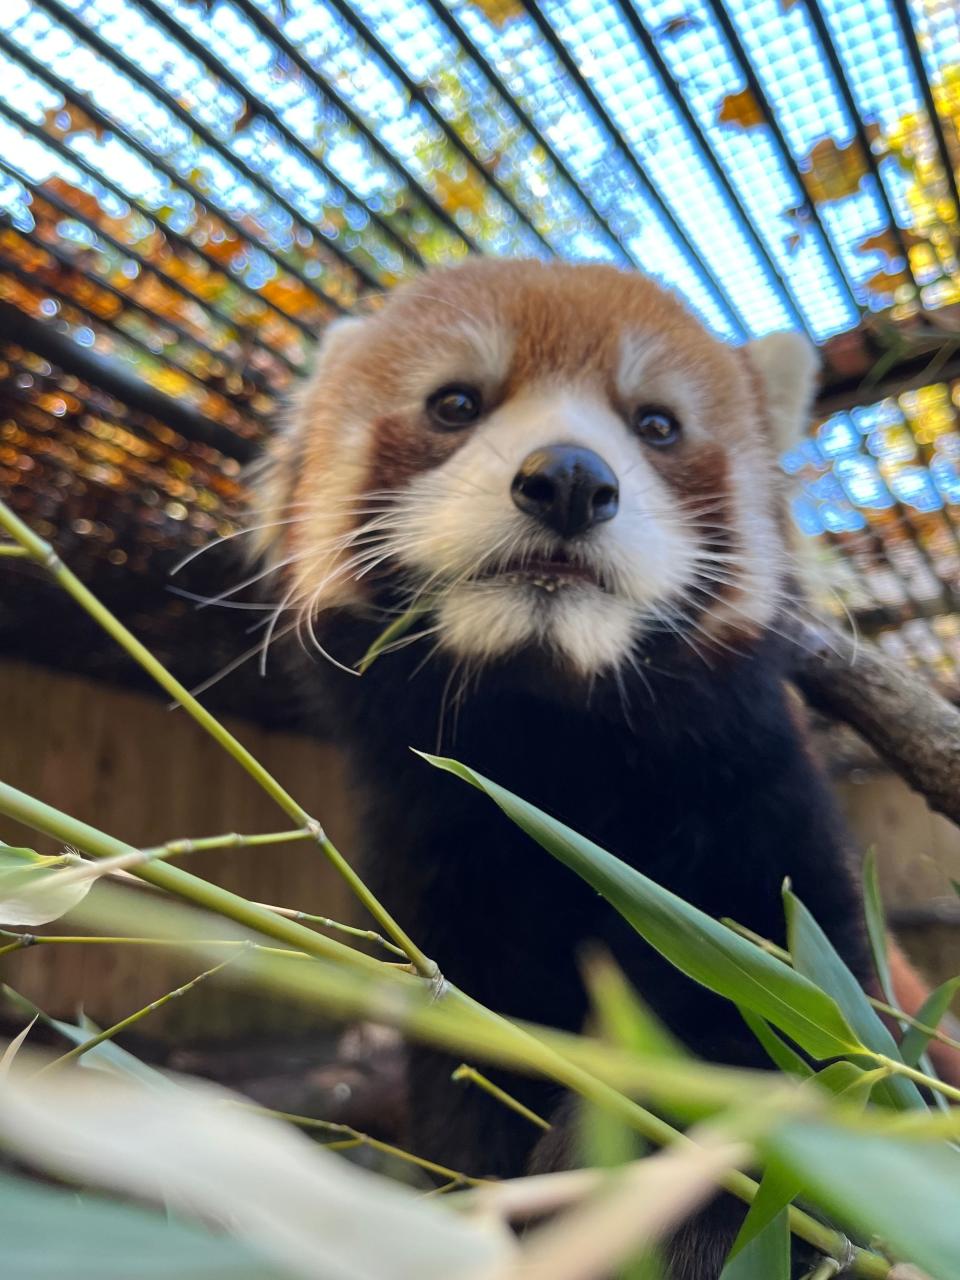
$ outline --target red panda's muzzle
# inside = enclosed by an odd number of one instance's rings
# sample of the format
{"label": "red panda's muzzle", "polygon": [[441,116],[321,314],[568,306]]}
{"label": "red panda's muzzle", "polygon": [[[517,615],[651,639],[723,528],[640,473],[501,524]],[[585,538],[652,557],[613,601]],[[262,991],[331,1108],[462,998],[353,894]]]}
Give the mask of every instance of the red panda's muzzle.
{"label": "red panda's muzzle", "polygon": [[605,460],[593,450],[571,444],[556,444],[534,450],[525,458],[512,482],[511,495],[516,507],[536,521],[566,539],[581,535],[594,526],[614,518],[619,506],[619,485],[617,477]]}

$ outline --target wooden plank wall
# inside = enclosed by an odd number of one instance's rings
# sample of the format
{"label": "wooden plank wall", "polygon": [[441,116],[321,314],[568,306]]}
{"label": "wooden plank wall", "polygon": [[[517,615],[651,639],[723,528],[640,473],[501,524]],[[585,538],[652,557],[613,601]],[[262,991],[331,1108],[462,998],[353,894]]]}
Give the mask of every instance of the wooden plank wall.
{"label": "wooden plank wall", "polygon": [[[947,819],[931,812],[924,802],[896,775],[880,773],[845,782],[839,786],[839,795],[860,848],[865,851],[872,846],[876,849],[882,890],[887,909],[908,908],[939,902],[952,909],[960,905],[950,879],[960,881],[960,830]],[[939,982],[960,972],[960,926],[929,923],[899,926],[896,932],[913,960],[931,978]]]}
{"label": "wooden plank wall", "polygon": [[[281,830],[290,823],[267,796],[184,712],[168,710],[165,700],[18,663],[0,662],[0,778],[138,847],[181,837]],[[113,1022],[182,982],[187,973],[155,949],[103,946],[37,946],[0,962],[0,977],[54,1014],[72,1015],[79,1003],[101,1024]],[[356,915],[347,891],[316,848],[297,844],[190,855],[184,866],[248,897],[342,920]],[[341,761],[332,747],[312,740],[230,721],[228,726],[325,827],[345,853],[351,844],[350,808]],[[209,983],[150,1024],[176,1035],[231,1033],[255,1025],[263,1029],[298,1021],[297,1011],[235,998],[228,988]],[[1,825],[0,838],[55,853],[54,845],[11,823]],[[46,932],[65,932],[62,923]]]}

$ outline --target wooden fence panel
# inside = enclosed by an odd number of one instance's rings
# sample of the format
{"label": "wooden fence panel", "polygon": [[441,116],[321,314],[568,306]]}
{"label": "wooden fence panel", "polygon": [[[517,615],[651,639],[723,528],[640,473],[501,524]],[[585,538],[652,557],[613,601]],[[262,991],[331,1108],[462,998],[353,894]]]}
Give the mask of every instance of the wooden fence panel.
{"label": "wooden fence panel", "polygon": [[[288,820],[246,774],[182,711],[170,711],[162,699],[19,663],[0,663],[0,778],[136,846],[233,831],[249,833],[283,829]],[[53,1014],[71,1015],[81,1003],[98,1023],[112,1022],[178,984],[189,970],[153,948],[53,945],[36,947],[3,961],[1,977]],[[314,846],[292,845],[190,855],[185,866],[246,896],[343,920],[356,919],[356,910],[342,883]],[[231,721],[228,726],[321,822],[345,852],[351,845],[350,805],[341,758],[333,747],[298,735],[273,732]],[[271,1001],[237,1000],[226,986],[209,984],[150,1025],[177,1036],[262,1030],[313,1018]],[[55,845],[10,822],[0,827],[0,838],[55,853]]]}

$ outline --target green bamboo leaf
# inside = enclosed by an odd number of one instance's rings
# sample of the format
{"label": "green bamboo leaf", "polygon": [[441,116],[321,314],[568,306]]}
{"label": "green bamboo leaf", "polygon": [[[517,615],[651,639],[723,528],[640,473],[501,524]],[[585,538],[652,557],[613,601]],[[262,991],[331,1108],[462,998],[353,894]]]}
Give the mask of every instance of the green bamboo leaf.
{"label": "green bamboo leaf", "polygon": [[[106,1041],[91,1049],[78,1060],[81,1068],[92,1068],[123,1076],[132,1077],[159,1089],[173,1089],[177,1087],[173,1079],[145,1063],[112,1041]],[[0,984],[0,991],[10,1003],[60,1034],[75,1045],[84,1044],[101,1030],[83,1012],[77,1025],[51,1017],[26,998],[6,984]]]}
{"label": "green bamboo leaf", "polygon": [[81,861],[76,855],[41,856],[31,849],[0,843],[0,924],[30,927],[57,919],[81,902],[94,883],[93,879],[78,879],[72,868],[64,863]]}
{"label": "green bamboo leaf", "polygon": [[[900,1060],[899,1049],[893,1037],[871,1005],[859,983],[808,910],[789,887],[784,887],[784,900],[787,919],[788,945],[796,969],[832,996],[865,1047],[896,1061]],[[924,1109],[925,1105],[917,1087],[910,1081],[900,1077],[892,1077],[874,1086],[874,1096],[877,1101],[900,1108]]]}
{"label": "green bamboo leaf", "polygon": [[[960,988],[960,976],[944,981],[929,995],[915,1016],[916,1021],[935,1029],[948,1010],[955,994]],[[911,1066],[916,1066],[922,1057],[931,1038],[931,1034],[913,1026],[909,1026],[901,1042],[900,1053],[904,1062]]]}
{"label": "green bamboo leaf", "polygon": [[[757,1193],[730,1251],[720,1280],[781,1280],[789,1280],[789,1228],[786,1210],[803,1188],[794,1173],[774,1158],[767,1165]],[[781,1253],[786,1255],[786,1270],[780,1270],[785,1265]]]}
{"label": "green bamboo leaf", "polygon": [[820,1086],[835,1094],[839,1094],[858,1081],[864,1073],[863,1069],[848,1061],[844,1060],[831,1063],[814,1074],[813,1079]]}
{"label": "green bamboo leaf", "polygon": [[[673,1059],[688,1056],[643,1003],[609,953],[598,950],[587,956],[583,966],[585,984],[590,995],[599,1032],[609,1042],[644,1057]],[[578,1132],[582,1163],[590,1167],[612,1168],[626,1164],[644,1155],[645,1145],[637,1133],[605,1109],[581,1103]]]}
{"label": "green bamboo leaf", "polygon": [[747,1009],[740,1007],[739,1012],[773,1062],[786,1074],[807,1078],[813,1075],[813,1069],[793,1048],[788,1045],[776,1034],[765,1020]]}
{"label": "green bamboo leaf", "polygon": [[817,1072],[814,1079],[817,1084],[840,1099],[862,1109],[868,1102],[873,1091],[877,1086],[878,1080],[874,1073],[865,1071],[851,1062],[838,1061]]}
{"label": "green bamboo leaf", "polygon": [[295,1273],[277,1268],[243,1243],[170,1216],[91,1195],[62,1190],[34,1181],[0,1174],[0,1235],[5,1273],[17,1280],[48,1280],[55,1275],[77,1280],[129,1280],[134,1269],[138,1280],[290,1280]]}
{"label": "green bamboo leaf", "polygon": [[[144,1062],[112,1040],[108,1040],[94,1046],[77,1059],[78,1066],[94,1068],[137,1079],[155,1087],[167,1089],[176,1087],[175,1080]],[[62,1022],[57,1022],[57,1028],[77,1045],[84,1044],[104,1030],[82,1011],[78,1014],[78,1023],[75,1027]]]}
{"label": "green bamboo leaf", "polygon": [[[872,846],[865,857],[863,879],[866,924],[875,966],[885,1001],[896,1009],[899,1005],[889,968],[888,937],[876,862],[875,850]],[[900,1055],[908,1065],[920,1067],[926,1074],[936,1077],[937,1072],[925,1051],[927,1038],[921,1041],[924,1033],[916,1032],[910,1037],[905,1024],[901,1022],[901,1028],[905,1033],[900,1045]],[[941,1093],[934,1093],[934,1104],[941,1110],[947,1110],[949,1105]],[[909,1043],[909,1050],[913,1056],[910,1060],[904,1056],[904,1043]],[[938,1022],[945,1009],[936,1015]]]}
{"label": "green bamboo leaf", "polygon": [[581,1100],[578,1105],[576,1130],[577,1146],[577,1162],[585,1167],[614,1169],[639,1159],[647,1153],[647,1145],[637,1132],[608,1110]]}
{"label": "green bamboo leaf", "polygon": [[889,967],[886,922],[877,869],[875,848],[871,847],[865,856],[862,874],[865,918],[868,936],[874,963],[884,996],[888,1003],[896,1004]]}
{"label": "green bamboo leaf", "polygon": [[13,846],[0,841],[0,873],[15,870],[22,870],[25,865],[42,863],[49,861],[30,848]]}
{"label": "green bamboo leaf", "polygon": [[686,1050],[667,1030],[642,1000],[611,956],[606,951],[596,951],[588,957],[583,966],[585,984],[595,1010],[601,1034],[611,1042],[642,1056],[669,1059],[688,1057]]}
{"label": "green bamboo leaf", "polygon": [[640,1257],[626,1264],[621,1273],[620,1280],[667,1280],[667,1270],[662,1251],[654,1245],[643,1252]]}
{"label": "green bamboo leaf", "polygon": [[412,627],[431,607],[429,601],[422,601],[397,618],[374,640],[357,665],[357,673],[363,675],[383,652],[391,645],[403,637]]}
{"label": "green bamboo leaf", "polygon": [[731,1254],[720,1276],[720,1280],[790,1280],[790,1235],[788,1215],[786,1209],[782,1209],[747,1243],[735,1254]]}
{"label": "green bamboo leaf", "polygon": [[793,1170],[804,1187],[804,1196],[823,1206],[829,1206],[830,1215],[862,1240],[879,1239],[894,1256],[917,1265],[937,1280],[960,1280],[960,1156],[956,1150],[942,1143],[910,1141],[856,1131],[809,1119],[784,1125],[765,1141],[766,1150]]}
{"label": "green bamboo leaf", "polygon": [[806,978],[555,819],[467,767],[449,759],[423,755],[430,763],[463,779],[487,794],[510,818],[557,859],[576,872],[609,901],[648,942],[681,971],[708,988],[765,1017],[815,1057],[822,1058],[863,1050],[834,1000]]}

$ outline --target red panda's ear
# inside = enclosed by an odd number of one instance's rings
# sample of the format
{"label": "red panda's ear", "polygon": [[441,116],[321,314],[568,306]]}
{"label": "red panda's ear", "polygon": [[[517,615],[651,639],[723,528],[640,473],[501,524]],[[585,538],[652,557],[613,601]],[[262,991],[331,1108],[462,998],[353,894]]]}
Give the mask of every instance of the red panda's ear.
{"label": "red panda's ear", "polygon": [[809,425],[819,369],[819,356],[815,347],[806,337],[796,332],[776,332],[748,344],[744,349],[752,366],[760,376],[764,387],[770,422],[778,452],[787,449],[797,441]]}
{"label": "red panda's ear", "polygon": [[266,443],[260,457],[252,464],[247,473],[250,536],[246,540],[249,558],[255,561],[277,559],[289,526],[283,522],[294,514],[290,507],[304,449],[305,438],[311,426],[311,409],[317,398],[317,388],[365,323],[362,318],[344,317],[333,322],[324,330],[314,356],[312,373],[295,391],[274,433]]}

